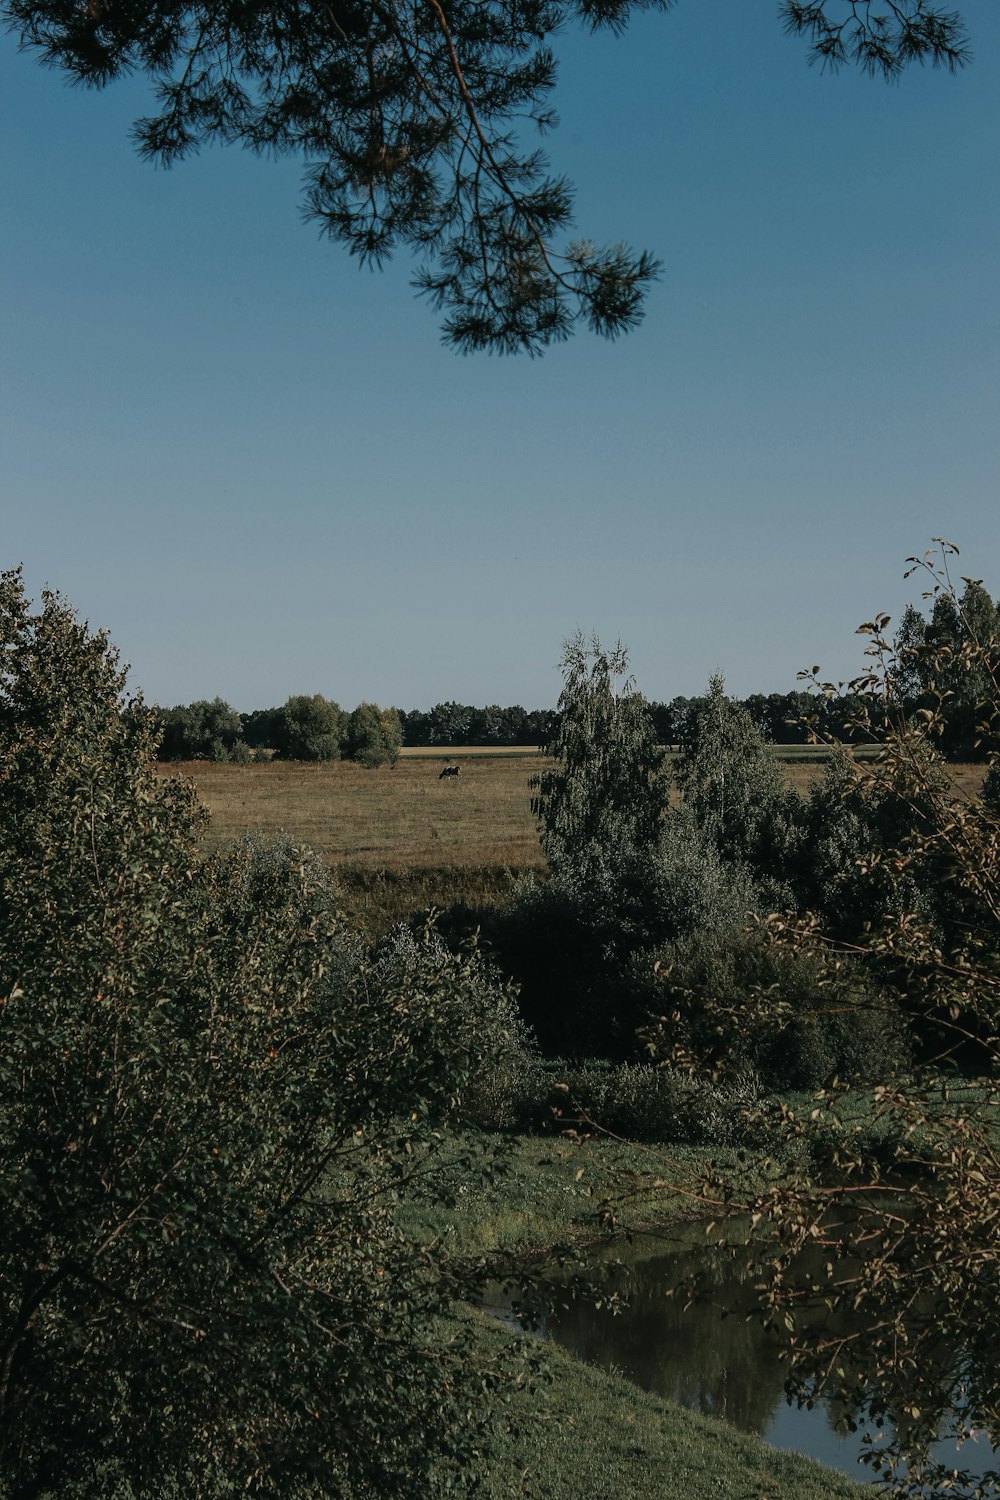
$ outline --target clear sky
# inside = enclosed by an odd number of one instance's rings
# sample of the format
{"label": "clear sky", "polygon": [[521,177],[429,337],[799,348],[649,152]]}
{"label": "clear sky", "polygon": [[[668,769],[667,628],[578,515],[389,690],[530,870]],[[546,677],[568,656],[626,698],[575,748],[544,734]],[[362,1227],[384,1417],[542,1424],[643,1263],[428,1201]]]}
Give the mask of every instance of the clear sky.
{"label": "clear sky", "polygon": [[135,158],[127,131],[150,97],[142,79],[96,93],[71,89],[2,37],[2,489],[0,558],[24,565],[29,588],[59,587],[94,624],[106,625],[149,699],[168,704],[219,694],[244,711],[302,691],[421,708],[441,699],[547,706],[557,698],[560,642],[578,627],[629,643],[639,686],[654,699],[700,691],[716,669],[736,694],[794,688],[796,670],[818,661],[832,676],[852,673],[861,661],[854,626],[882,607],[895,616],[916,591],[902,581],[905,557],[944,533],[962,546],[961,566],[1000,594],[1000,7],[991,0],[956,0],[971,26],[975,62],[959,76],[915,68],[896,86],[808,67],[803,45],[785,37],[770,2],[684,0],[670,14],[642,17],[621,39],[566,35],[550,157],[576,181],[578,232],[652,249],[665,263],[640,330],[611,345],[585,332],[537,360],[458,356],[440,346],[434,312],[412,294],[405,258],[384,274],[363,271],[299,220],[300,167],[217,149],[164,174]]}

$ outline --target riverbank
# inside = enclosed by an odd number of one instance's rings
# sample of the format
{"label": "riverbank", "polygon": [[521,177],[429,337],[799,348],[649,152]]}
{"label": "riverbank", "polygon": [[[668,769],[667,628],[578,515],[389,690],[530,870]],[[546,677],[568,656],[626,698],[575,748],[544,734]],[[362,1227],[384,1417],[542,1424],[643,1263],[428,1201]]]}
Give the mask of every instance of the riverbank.
{"label": "riverbank", "polygon": [[[549,1343],[544,1348],[550,1383],[517,1394],[514,1400],[515,1431],[495,1440],[485,1494],[491,1500],[512,1500],[516,1495],[548,1500],[725,1500],[861,1500],[871,1489],[797,1454],[782,1452],[720,1420],[702,1416],[648,1394],[620,1376],[591,1367]],[[495,1345],[518,1335],[483,1324],[483,1343]]]}
{"label": "riverbank", "polygon": [[[495,1437],[485,1494],[494,1500],[526,1495],[554,1500],[654,1500],[669,1495],[686,1500],[857,1500],[869,1489],[797,1454],[780,1451],[723,1421],[700,1415],[646,1392],[614,1371],[602,1370],[573,1357],[549,1340],[543,1346],[547,1379],[515,1394],[512,1430]],[[582,1249],[608,1239],[601,1217],[613,1203],[620,1231],[663,1236],[696,1234],[695,1221],[710,1219],[717,1204],[708,1193],[706,1175],[709,1166],[746,1192],[762,1186],[770,1170],[745,1152],[680,1146],[641,1148],[610,1140],[575,1142],[562,1137],[466,1135],[452,1139],[443,1152],[449,1163],[452,1204],[407,1202],[399,1220],[407,1234],[422,1241],[444,1237],[459,1254],[475,1255],[494,1249],[520,1252],[529,1262],[543,1258],[556,1244]],[[525,1337],[479,1312],[470,1312],[485,1351]],[[502,1163],[503,1171],[484,1182],[482,1168],[489,1161]]]}

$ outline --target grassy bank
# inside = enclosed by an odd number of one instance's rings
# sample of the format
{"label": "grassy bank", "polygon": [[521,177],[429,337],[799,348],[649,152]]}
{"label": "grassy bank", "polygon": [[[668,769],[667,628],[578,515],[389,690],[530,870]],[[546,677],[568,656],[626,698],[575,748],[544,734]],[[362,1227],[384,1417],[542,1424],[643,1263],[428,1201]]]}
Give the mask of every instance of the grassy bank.
{"label": "grassy bank", "polygon": [[[627,1380],[583,1364],[550,1344],[545,1351],[551,1383],[516,1395],[517,1430],[495,1444],[485,1493],[492,1500],[510,1500],[516,1496],[544,1497],[548,1500],[656,1500],[669,1496],[682,1500],[858,1500],[871,1490],[801,1456],[779,1451],[719,1420],[698,1415],[643,1392]],[[483,1324],[482,1337],[486,1344],[513,1336]]]}
{"label": "grassy bank", "polygon": [[[554,1500],[650,1500],[667,1495],[699,1500],[858,1500],[866,1488],[802,1457],[780,1451],[722,1421],[700,1416],[644,1391],[620,1375],[585,1364],[549,1341],[542,1347],[546,1376],[514,1394],[512,1430],[495,1436],[485,1493],[492,1500],[529,1495]],[[458,1251],[474,1255],[493,1247],[542,1252],[557,1243],[581,1245],[601,1236],[598,1210],[603,1194],[613,1192],[626,1227],[675,1238],[701,1234],[692,1220],[706,1218],[712,1207],[704,1199],[702,1175],[708,1161],[746,1189],[761,1185],[761,1165],[736,1152],[679,1147],[644,1150],[614,1141],[573,1143],[561,1138],[515,1137],[500,1142],[488,1136],[454,1138],[445,1150],[454,1167],[454,1207],[408,1203],[402,1213],[403,1228],[420,1240],[446,1235]],[[524,1337],[474,1311],[477,1344],[494,1353]],[[506,1171],[490,1185],[482,1186],[480,1168],[499,1148],[503,1153]]]}

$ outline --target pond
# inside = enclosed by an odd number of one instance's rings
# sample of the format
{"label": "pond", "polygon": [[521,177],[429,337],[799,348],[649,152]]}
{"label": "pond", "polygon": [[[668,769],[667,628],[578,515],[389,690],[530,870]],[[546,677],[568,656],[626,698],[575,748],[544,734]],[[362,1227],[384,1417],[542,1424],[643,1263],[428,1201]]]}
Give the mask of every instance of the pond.
{"label": "pond", "polygon": [[[621,1263],[611,1271],[611,1285],[626,1301],[616,1314],[583,1298],[545,1316],[538,1330],[590,1364],[616,1370],[642,1388],[698,1412],[722,1418],[778,1447],[805,1454],[860,1481],[874,1482],[879,1476],[859,1460],[863,1434],[837,1431],[845,1412],[831,1402],[820,1402],[811,1410],[787,1404],[783,1388],[788,1370],[777,1342],[752,1314],[756,1299],[751,1272],[734,1261],[728,1249],[689,1238],[671,1244],[651,1238],[613,1247],[605,1258]],[[953,1446],[934,1455],[979,1474],[991,1466],[992,1451],[986,1443],[969,1443],[959,1451]],[[668,1288],[690,1280],[699,1271],[711,1277],[712,1303],[697,1303],[685,1309],[684,1298],[667,1296]],[[498,1297],[492,1310],[510,1318],[510,1305]]]}

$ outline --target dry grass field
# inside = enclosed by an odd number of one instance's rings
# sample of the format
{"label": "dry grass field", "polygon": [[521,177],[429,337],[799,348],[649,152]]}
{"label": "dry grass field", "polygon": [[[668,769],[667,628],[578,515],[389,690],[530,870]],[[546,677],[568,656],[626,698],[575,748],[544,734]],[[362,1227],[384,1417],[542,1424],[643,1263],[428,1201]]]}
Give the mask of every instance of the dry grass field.
{"label": "dry grass field", "polygon": [[[162,768],[164,773],[191,776],[211,816],[208,844],[225,844],[249,829],[271,835],[284,834],[313,848],[339,872],[346,909],[372,930],[418,909],[465,900],[475,905],[501,900],[517,876],[545,869],[530,808],[529,778],[541,767],[539,753],[530,747],[494,750],[475,747],[405,751],[396,767],[367,770],[349,761],[318,765],[276,762],[247,766],[193,762]],[[823,773],[824,754],[801,750],[781,760],[790,783],[803,794]],[[958,787],[969,794],[982,782],[982,766],[954,767]],[[438,771],[451,760],[461,764],[461,777],[441,781]]]}
{"label": "dry grass field", "polygon": [[[478,750],[405,752],[396,767],[367,770],[349,761],[318,765],[276,762],[245,766],[196,762],[162,768],[192,778],[210,814],[209,845],[226,844],[246,831],[286,835],[315,849],[338,873],[343,910],[373,935],[416,911],[465,901],[472,905],[494,904],[503,899],[519,876],[545,869],[530,808],[529,778],[539,765],[536,749],[488,753]],[[451,760],[461,761],[461,777],[442,781],[438,771]]]}
{"label": "dry grass field", "polygon": [[[443,867],[541,869],[543,864],[530,807],[529,777],[542,768],[537,751],[528,748],[489,750],[476,747],[445,752],[436,749],[404,752],[396,767],[367,770],[349,761],[318,765],[278,762],[247,766],[193,762],[162,768],[164,773],[191,776],[211,815],[210,844],[225,843],[247,830],[287,835],[316,849],[331,864],[394,872]],[[823,773],[824,755],[802,752],[781,761],[791,784],[803,794]],[[958,789],[971,794],[982,784],[982,766],[954,766]],[[440,781],[439,770],[451,760],[461,765],[460,777]]]}
{"label": "dry grass field", "polygon": [[[538,757],[437,752],[402,757],[395,768],[366,769],[348,761],[316,765],[280,762],[245,766],[188,762],[173,769],[192,777],[211,815],[210,842],[228,842],[248,828],[270,834],[283,833],[316,849],[329,863],[395,871],[434,867],[540,867],[542,862],[530,806],[529,780]],[[452,758],[462,763],[459,778],[440,781],[439,770]]]}

